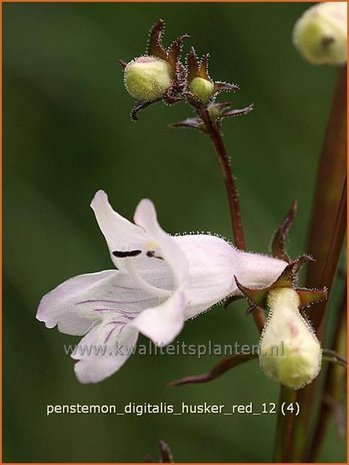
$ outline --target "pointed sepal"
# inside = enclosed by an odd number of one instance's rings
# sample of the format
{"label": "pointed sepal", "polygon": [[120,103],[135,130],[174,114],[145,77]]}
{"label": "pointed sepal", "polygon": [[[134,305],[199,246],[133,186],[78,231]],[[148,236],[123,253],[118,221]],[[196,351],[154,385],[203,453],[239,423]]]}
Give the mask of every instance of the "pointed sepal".
{"label": "pointed sepal", "polygon": [[289,263],[291,262],[290,258],[287,253],[286,248],[286,242],[287,236],[296,216],[297,210],[297,202],[293,200],[291,207],[283,221],[275,233],[272,240],[272,244],[271,248],[273,257],[275,257],[285,261]]}
{"label": "pointed sepal", "polygon": [[190,37],[188,34],[184,34],[180,36],[169,46],[167,53],[167,60],[171,65],[172,66],[174,70],[175,69],[180,57],[183,46],[183,44],[184,40]]}
{"label": "pointed sepal", "polygon": [[313,257],[307,254],[304,254],[296,259],[296,260],[291,262],[292,265],[293,263],[294,274],[297,274],[301,267],[307,263],[316,261]]}
{"label": "pointed sepal", "polygon": [[165,27],[165,22],[160,18],[151,28],[149,33],[148,50],[148,55],[157,57],[161,59],[166,60],[167,56],[166,51],[163,46],[162,39]]}
{"label": "pointed sepal", "polygon": [[296,291],[300,298],[301,304],[301,309],[309,308],[311,305],[325,301],[327,297],[328,292],[326,287],[321,288],[323,289],[313,289],[299,288],[295,288]]}
{"label": "pointed sepal", "polygon": [[254,106],[253,102],[252,104],[240,109],[232,109],[228,111],[225,111],[221,116],[221,118],[232,117],[240,116],[245,115],[249,113],[253,110]]}
{"label": "pointed sepal", "polygon": [[212,81],[209,75],[208,69],[209,63],[209,59],[210,55],[208,53],[204,55],[200,60],[194,47],[191,47],[189,52],[187,56],[188,80],[190,82],[198,77],[204,79],[208,81]]}
{"label": "pointed sepal", "polygon": [[302,260],[303,258],[308,256],[304,256],[299,259],[289,264],[285,267],[283,271],[280,275],[270,286],[263,288],[249,288],[242,285],[237,279],[235,275],[234,278],[237,286],[241,292],[247,299],[250,305],[250,307],[246,313],[250,313],[257,307],[263,308],[267,308],[267,297],[269,292],[274,289],[281,288],[294,288],[295,283],[296,279],[296,271],[294,271],[299,269],[298,260]]}
{"label": "pointed sepal", "polygon": [[208,72],[209,60],[210,55],[208,53],[204,55],[200,61],[200,63],[198,69],[198,77],[200,77],[206,80],[211,81],[212,81],[210,77]]}
{"label": "pointed sepal", "polygon": [[131,113],[131,117],[132,121],[137,121],[138,119],[138,112],[145,109],[146,108],[152,104],[157,102],[160,100],[155,100],[157,101],[143,101],[137,102],[135,106],[132,108]]}
{"label": "pointed sepal", "polygon": [[189,52],[187,56],[187,61],[188,77],[188,81],[191,82],[194,78],[198,76],[199,68],[199,61],[194,47],[191,47]]}
{"label": "pointed sepal", "polygon": [[294,286],[296,277],[295,275],[295,271],[294,270],[296,266],[296,262],[288,264],[281,274],[277,279],[270,287],[270,289],[281,288],[291,288]]}
{"label": "pointed sepal", "polygon": [[251,104],[246,107],[239,109],[231,109],[231,105],[230,102],[223,102],[221,103],[212,103],[208,106],[208,110],[211,117],[214,121],[220,121],[228,117],[233,117],[245,115],[252,111],[255,105]]}
{"label": "pointed sepal", "polygon": [[196,117],[198,118],[188,118],[182,121],[174,123],[171,124],[170,127],[175,128],[181,128],[179,127],[187,128],[196,129],[203,132],[207,132],[206,131],[205,125],[201,119],[202,118]]}
{"label": "pointed sepal", "polygon": [[238,280],[236,276],[234,276],[235,281],[238,288],[241,292],[247,299],[250,305],[250,308],[247,313],[251,313],[257,306],[262,307],[262,308],[266,306],[266,301],[267,297],[270,287],[262,288],[249,288],[241,284]]}
{"label": "pointed sepal", "polygon": [[220,92],[235,92],[235,91],[240,89],[238,85],[237,84],[220,81],[216,81],[214,84],[214,94],[216,94]]}

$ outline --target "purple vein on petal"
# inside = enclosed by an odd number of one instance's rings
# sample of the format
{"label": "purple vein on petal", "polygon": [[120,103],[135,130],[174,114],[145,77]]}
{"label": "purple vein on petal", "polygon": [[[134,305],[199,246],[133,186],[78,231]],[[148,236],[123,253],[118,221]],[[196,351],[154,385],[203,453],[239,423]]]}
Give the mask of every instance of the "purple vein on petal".
{"label": "purple vein on petal", "polygon": [[145,302],[152,300],[153,300],[153,297],[149,297],[151,298],[137,300],[131,301],[120,301],[104,299],[91,299],[75,303],[75,305],[85,304],[92,303],[96,303],[100,302],[105,303],[112,303],[124,305],[127,304],[135,304]]}
{"label": "purple vein on petal", "polygon": [[134,291],[138,290],[138,289],[125,286],[115,285],[111,286],[114,287],[115,287],[120,289]]}
{"label": "purple vein on petal", "polygon": [[106,337],[104,341],[104,343],[105,345],[116,328],[120,325],[125,325],[125,323],[121,321],[113,321],[108,323],[105,326],[112,324],[114,324],[114,326],[109,332]]}
{"label": "purple vein on petal", "polygon": [[120,310],[116,308],[95,308],[94,311],[104,313],[108,312],[113,313],[113,312],[118,313],[120,312]]}
{"label": "purple vein on petal", "polygon": [[114,312],[124,317],[129,320],[133,320],[135,318],[134,316],[130,316],[130,314],[137,314],[140,312],[136,311],[129,311],[127,312],[119,309],[103,308],[96,308],[98,309],[94,309],[94,311],[103,313],[110,312]]}
{"label": "purple vein on petal", "polygon": [[140,312],[136,311],[127,312],[120,310],[117,312],[122,316],[129,320],[132,320],[136,317],[134,316],[130,316],[130,312],[132,314],[137,314]]}
{"label": "purple vein on petal", "polygon": [[120,320],[115,320],[111,321],[107,323],[106,322],[104,326],[107,326],[112,324],[117,325],[121,324],[125,324],[126,323]]}
{"label": "purple vein on petal", "polygon": [[99,312],[105,312],[116,313],[120,314],[124,316],[132,314],[137,314],[140,312],[137,310],[129,311],[131,310],[126,311],[122,309],[114,308],[95,308],[94,311]]}

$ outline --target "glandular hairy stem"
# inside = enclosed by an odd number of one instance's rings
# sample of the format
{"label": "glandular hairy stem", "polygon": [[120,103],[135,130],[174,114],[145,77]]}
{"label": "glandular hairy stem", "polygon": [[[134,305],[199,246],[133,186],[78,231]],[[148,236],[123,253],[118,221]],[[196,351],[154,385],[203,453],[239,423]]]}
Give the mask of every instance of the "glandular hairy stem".
{"label": "glandular hairy stem", "polygon": [[243,229],[242,222],[240,205],[238,192],[233,174],[230,160],[222,138],[219,123],[212,120],[207,109],[200,110],[200,116],[205,123],[208,135],[210,138],[214,146],[222,172],[226,188],[228,199],[232,226],[235,244],[238,249],[245,250],[246,246]]}
{"label": "glandular hairy stem", "polygon": [[[239,197],[229,156],[223,141],[219,122],[212,119],[207,109],[203,108],[198,110],[198,114],[205,124],[207,133],[215,149],[225,184],[227,193],[231,220],[235,246],[241,250],[246,250],[246,245],[242,221]],[[265,315],[262,309],[256,308],[252,314],[259,332],[262,332],[265,324]]]}

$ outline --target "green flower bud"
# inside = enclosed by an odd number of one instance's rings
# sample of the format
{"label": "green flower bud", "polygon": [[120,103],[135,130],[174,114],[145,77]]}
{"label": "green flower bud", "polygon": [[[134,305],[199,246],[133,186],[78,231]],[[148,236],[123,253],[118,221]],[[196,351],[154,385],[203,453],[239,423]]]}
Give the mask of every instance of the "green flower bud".
{"label": "green flower bud", "polygon": [[300,51],[303,56],[312,64],[344,64],[347,60],[347,6],[346,2],[324,2],[316,5],[307,10],[295,25],[293,33],[293,40],[295,45]]}
{"label": "green flower bud", "polygon": [[207,103],[212,95],[214,91],[214,83],[206,79],[199,77],[195,77],[190,83],[190,89],[193,94],[199,98],[202,102]]}
{"label": "green flower bud", "polygon": [[130,62],[125,69],[124,80],[125,86],[130,95],[139,101],[144,101],[151,102],[162,98],[166,91],[171,86],[173,79],[173,74],[170,64],[163,60],[152,56],[142,56]]}
{"label": "green flower bud", "polygon": [[270,309],[269,320],[261,337],[259,358],[261,367],[265,374],[289,388],[298,389],[309,383],[318,375],[321,365],[322,352],[320,344],[308,322],[302,317],[299,311],[300,299],[296,291],[290,288],[279,288],[271,291],[268,296],[268,305]]}

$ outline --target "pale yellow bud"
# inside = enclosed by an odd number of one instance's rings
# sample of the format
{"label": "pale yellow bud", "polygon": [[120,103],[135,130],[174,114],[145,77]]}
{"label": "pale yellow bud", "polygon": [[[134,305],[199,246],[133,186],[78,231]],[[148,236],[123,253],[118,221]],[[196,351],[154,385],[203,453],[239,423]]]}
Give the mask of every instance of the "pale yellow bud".
{"label": "pale yellow bud", "polygon": [[202,102],[207,103],[212,95],[214,91],[214,84],[210,81],[206,79],[199,77],[195,77],[190,83],[190,89],[193,94],[199,98]]}
{"label": "pale yellow bud", "polygon": [[303,56],[312,64],[344,64],[347,60],[347,6],[346,2],[327,2],[320,3],[308,9],[296,23],[293,32],[293,40],[295,45],[300,51]]}
{"label": "pale yellow bud", "polygon": [[156,57],[148,56],[143,56],[131,61],[126,67],[124,77],[125,87],[132,97],[139,101],[154,101],[162,98],[166,91],[171,86],[173,79],[173,74],[170,65],[165,61]]}
{"label": "pale yellow bud", "polygon": [[279,288],[271,291],[268,296],[268,305],[270,309],[269,319],[261,338],[259,359],[261,367],[266,375],[286,386],[293,389],[298,389],[309,383],[318,375],[321,365],[322,352],[320,344],[308,322],[302,317],[299,311],[300,300],[296,291],[289,288]]}

